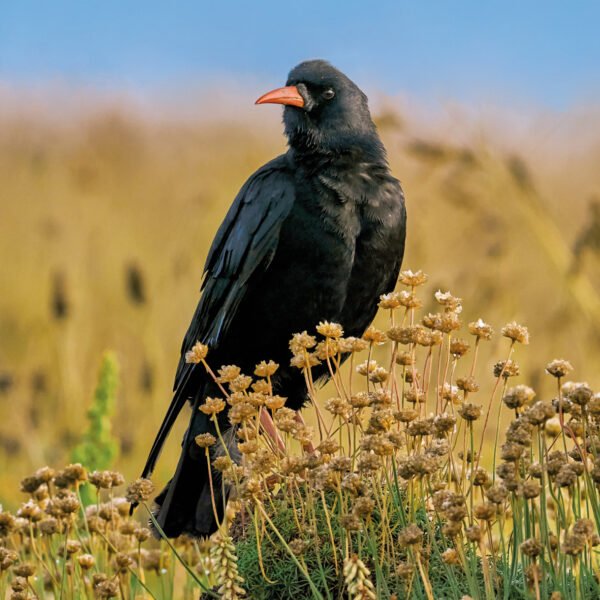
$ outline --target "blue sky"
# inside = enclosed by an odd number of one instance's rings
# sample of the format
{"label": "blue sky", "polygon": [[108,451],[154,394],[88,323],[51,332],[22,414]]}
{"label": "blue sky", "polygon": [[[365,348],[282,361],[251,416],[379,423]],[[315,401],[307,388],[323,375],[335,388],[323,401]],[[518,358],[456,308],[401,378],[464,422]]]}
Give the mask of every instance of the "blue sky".
{"label": "blue sky", "polygon": [[0,0],[0,82],[15,84],[63,81],[76,84],[149,89],[155,86],[207,85],[222,80],[283,82],[290,68],[304,58],[325,57],[364,85],[392,94],[404,93],[423,100],[449,98],[466,101],[515,99],[560,109],[576,104],[597,102],[600,97],[600,1],[489,0],[469,1],[400,0],[371,2],[351,0],[206,1],[68,0]]}

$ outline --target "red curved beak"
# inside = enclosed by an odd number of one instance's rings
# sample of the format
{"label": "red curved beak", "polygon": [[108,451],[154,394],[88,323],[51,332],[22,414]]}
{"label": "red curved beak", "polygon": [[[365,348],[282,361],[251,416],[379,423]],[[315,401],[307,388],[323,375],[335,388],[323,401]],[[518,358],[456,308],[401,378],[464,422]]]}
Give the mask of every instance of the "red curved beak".
{"label": "red curved beak", "polygon": [[263,95],[256,100],[255,104],[261,104],[270,103],[294,106],[300,108],[304,107],[305,103],[296,86],[288,86],[273,90]]}

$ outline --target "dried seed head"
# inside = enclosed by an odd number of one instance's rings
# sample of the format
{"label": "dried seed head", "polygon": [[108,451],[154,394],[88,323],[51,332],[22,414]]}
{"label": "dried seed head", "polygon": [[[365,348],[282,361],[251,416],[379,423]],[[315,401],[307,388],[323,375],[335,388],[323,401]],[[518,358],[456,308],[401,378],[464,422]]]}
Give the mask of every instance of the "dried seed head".
{"label": "dried seed head", "polygon": [[546,365],[545,369],[547,373],[558,379],[563,378],[573,370],[573,368],[569,361],[561,359],[555,359]]}
{"label": "dried seed head", "polygon": [[369,343],[377,344],[377,345],[385,343],[387,339],[385,333],[372,325],[367,328],[362,337],[363,340]]}
{"label": "dried seed head", "polygon": [[457,378],[456,383],[457,387],[464,392],[469,393],[476,393],[479,389],[479,385],[476,381],[474,377],[470,376],[469,377]]}
{"label": "dried seed head", "polygon": [[514,342],[517,342],[525,345],[529,343],[529,333],[527,327],[521,325],[513,321],[507,324],[503,327],[501,331],[501,335],[510,339]]}
{"label": "dried seed head", "polygon": [[398,292],[392,292],[390,293],[381,295],[380,298],[379,305],[378,303],[379,308],[386,310],[392,310],[397,308],[401,305]]}
{"label": "dried seed head", "polygon": [[194,439],[196,444],[197,445],[202,448],[207,448],[212,446],[217,442],[216,437],[209,433],[198,434]]}
{"label": "dried seed head", "polygon": [[523,483],[522,490],[523,496],[527,499],[531,499],[535,498],[539,496],[541,492],[541,486],[539,482],[534,480],[530,480]]}
{"label": "dried seed head", "polygon": [[410,287],[417,287],[424,284],[428,279],[428,275],[421,270],[414,272],[410,270],[405,270],[400,273],[399,277],[399,281],[403,284]]}
{"label": "dried seed head", "polygon": [[225,409],[226,405],[225,401],[219,398],[215,398],[207,397],[203,405],[199,406],[199,410],[205,414],[211,416],[223,411]]}
{"label": "dried seed head", "polygon": [[563,385],[563,391],[570,401],[580,406],[586,406],[591,400],[593,396],[593,392],[589,386],[585,383],[572,383],[569,385],[567,384]]}
{"label": "dried seed head", "polygon": [[406,527],[401,531],[399,535],[398,542],[400,546],[406,546],[421,545],[423,538],[423,531],[415,524],[411,524]]}
{"label": "dried seed head", "polygon": [[294,334],[291,339],[289,345],[291,352],[295,355],[299,354],[303,354],[305,350],[308,350],[312,348],[316,345],[316,338],[313,336],[308,334],[307,331],[302,331],[304,332]]}
{"label": "dried seed head", "polygon": [[468,328],[470,333],[479,339],[486,340],[490,340],[494,332],[491,326],[486,323],[480,318],[477,321],[469,323]]}
{"label": "dried seed head", "polygon": [[485,502],[474,507],[474,515],[477,519],[485,521],[490,521],[496,516],[497,512],[497,508],[496,504],[489,502]]}
{"label": "dried seed head", "polygon": [[444,306],[445,310],[457,313],[460,313],[462,310],[462,299],[454,296],[449,292],[442,292],[439,289],[434,295],[435,299],[440,305]]}
{"label": "dried seed head", "polygon": [[129,503],[141,503],[150,499],[154,491],[154,486],[151,480],[142,478],[140,478],[131,483],[128,487],[126,493],[126,498]]}
{"label": "dried seed head", "polygon": [[565,534],[565,535],[562,547],[562,551],[567,555],[576,556],[580,554],[585,548],[586,543],[586,539],[584,535],[579,534],[575,533]]}
{"label": "dried seed head", "polygon": [[541,542],[535,538],[528,538],[521,543],[520,548],[521,552],[525,555],[531,558],[535,558],[541,554],[543,548]]}
{"label": "dried seed head", "polygon": [[442,560],[445,564],[452,565],[460,565],[460,557],[456,549],[451,548],[446,549],[441,555]]}
{"label": "dried seed head", "polygon": [[474,421],[480,418],[481,414],[481,406],[470,403],[464,403],[458,410],[459,415],[466,421]]}
{"label": "dried seed head", "polygon": [[450,352],[455,359],[460,358],[466,354],[470,347],[469,343],[464,340],[457,338],[451,340],[450,347]]}
{"label": "dried seed head", "polygon": [[208,346],[207,346],[197,341],[191,349],[191,350],[185,353],[185,362],[191,364],[197,364],[203,361],[206,357],[208,353]]}
{"label": "dried seed head", "polygon": [[531,403],[535,397],[535,391],[531,388],[525,385],[518,385],[508,389],[502,400],[509,409],[517,409],[521,408],[525,405]]}
{"label": "dried seed head", "polygon": [[493,373],[496,378],[502,377],[503,379],[507,380],[511,377],[517,377],[520,373],[520,369],[518,363],[510,359],[505,361],[500,361],[495,364],[493,368]]}
{"label": "dried seed head", "polygon": [[316,331],[321,335],[328,338],[341,338],[343,335],[343,327],[339,324],[326,321],[322,321],[316,326]]}
{"label": "dried seed head", "polygon": [[270,359],[269,361],[262,361],[258,364],[257,364],[255,369],[254,374],[259,377],[269,377],[273,376],[278,369],[279,365]]}

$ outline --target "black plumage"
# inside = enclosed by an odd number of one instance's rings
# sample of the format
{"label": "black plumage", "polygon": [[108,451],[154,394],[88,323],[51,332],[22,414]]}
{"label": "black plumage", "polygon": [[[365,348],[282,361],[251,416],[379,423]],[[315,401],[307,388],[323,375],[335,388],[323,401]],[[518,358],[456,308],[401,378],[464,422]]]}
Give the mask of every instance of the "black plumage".
{"label": "black plumage", "polygon": [[[157,520],[169,537],[185,533],[197,536],[210,534],[219,526],[213,515],[205,454],[193,441],[198,433],[214,432],[214,424],[197,408],[207,396],[220,394],[201,366],[185,363],[185,354],[198,341],[210,346],[209,362],[215,367],[226,364],[235,364],[250,375],[258,361],[272,359],[281,366],[272,381],[278,393],[288,398],[286,406],[299,410],[307,398],[302,372],[290,366],[289,339],[293,333],[312,329],[321,320],[341,323],[347,336],[360,336],[375,316],[380,295],[394,289],[404,252],[406,215],[400,183],[390,174],[384,150],[369,113],[366,95],[348,78],[325,61],[316,60],[302,63],[291,71],[285,88],[269,93],[257,101],[285,104],[284,123],[289,145],[288,151],[259,169],[242,187],[215,237],[205,265],[201,298],[185,337],[175,381],[175,394],[151,451],[143,475],[151,474],[167,434],[185,402],[190,399],[194,408],[175,476],[157,498]],[[216,471],[213,475],[217,509],[222,513],[223,493]],[[234,433],[229,429],[230,452],[235,453]],[[219,414],[223,429],[229,428],[225,413]],[[315,376],[326,378],[327,372],[316,369]]]}

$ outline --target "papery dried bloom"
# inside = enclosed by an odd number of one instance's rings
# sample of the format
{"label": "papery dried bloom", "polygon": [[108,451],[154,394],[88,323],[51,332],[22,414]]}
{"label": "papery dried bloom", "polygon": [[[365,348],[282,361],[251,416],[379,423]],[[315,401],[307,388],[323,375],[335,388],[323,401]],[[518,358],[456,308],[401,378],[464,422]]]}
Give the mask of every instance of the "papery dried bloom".
{"label": "papery dried bloom", "polygon": [[143,478],[139,478],[129,485],[126,492],[126,498],[129,503],[141,503],[150,499],[154,491],[154,485],[151,480]]}
{"label": "papery dried bloom", "polygon": [[356,372],[361,375],[366,376],[370,373],[374,371],[378,368],[378,363],[374,360],[369,360],[359,364],[356,368]]}
{"label": "papery dried bloom", "polygon": [[359,352],[365,350],[368,346],[368,342],[360,338],[350,336],[345,338],[341,338],[338,342],[339,351],[342,353],[354,353]]}
{"label": "papery dried bloom", "polygon": [[494,332],[491,326],[486,323],[480,318],[477,321],[469,323],[468,328],[470,333],[476,337],[483,340],[490,340]]}
{"label": "papery dried bloom", "polygon": [[456,417],[447,413],[442,413],[434,417],[434,425],[435,431],[439,434],[444,434],[448,433],[453,430],[456,423]]}
{"label": "papery dried bloom", "polygon": [[15,528],[15,518],[10,512],[3,511],[0,506],[0,538],[7,537],[12,533]]}
{"label": "papery dried bloom", "polygon": [[25,578],[26,579],[34,575],[35,571],[35,566],[31,563],[26,563],[22,563],[13,567],[13,571],[16,576]]}
{"label": "papery dried bloom", "polygon": [[358,531],[362,528],[362,524],[360,520],[356,515],[352,514],[344,514],[346,515],[341,515],[339,520],[342,527],[348,531]]}
{"label": "papery dried bloom", "polygon": [[148,528],[144,527],[136,527],[134,532],[134,536],[138,542],[143,542],[149,539],[151,535],[151,531]]}
{"label": "papery dried bloom", "polygon": [[373,371],[368,374],[369,380],[374,383],[382,383],[388,380],[389,374],[385,368],[381,367],[376,367]]}
{"label": "papery dried bloom", "polygon": [[555,477],[555,481],[558,486],[563,487],[570,487],[576,483],[577,479],[577,474],[575,470],[569,464],[565,464],[559,470]]}
{"label": "papery dried bloom", "polygon": [[470,345],[464,340],[457,338],[451,340],[450,345],[450,353],[456,360],[466,354],[470,347]]}
{"label": "papery dried bloom", "polygon": [[339,350],[337,341],[333,338],[327,338],[323,341],[318,343],[315,349],[314,353],[320,360],[324,361],[332,358],[337,355]]}
{"label": "papery dried bloom", "polygon": [[482,467],[477,467],[471,474],[470,478],[474,486],[486,486],[490,481],[490,476],[488,472]]}
{"label": "papery dried bloom", "polygon": [[265,400],[265,406],[272,411],[278,410],[284,406],[287,399],[281,396],[276,395],[274,396],[268,396]]}
{"label": "papery dried bloom", "polygon": [[309,369],[320,364],[321,361],[319,359],[314,353],[299,353],[294,355],[290,361],[290,366],[300,369]]}
{"label": "papery dried bloom", "polygon": [[381,458],[375,454],[367,453],[363,453],[360,457],[358,463],[357,468],[359,472],[369,472],[378,470],[381,465]]}
{"label": "papery dried bloom", "polygon": [[461,328],[461,321],[459,320],[458,313],[454,312],[447,312],[443,314],[441,326],[440,331],[444,333],[450,333]]}
{"label": "papery dried bloom", "polygon": [[522,407],[526,404],[531,403],[535,397],[535,391],[531,388],[525,385],[519,385],[508,389],[502,400],[509,409],[517,409]]}
{"label": "papery dried bloom", "polygon": [[196,444],[197,445],[202,448],[207,448],[212,446],[216,443],[217,439],[212,434],[208,433],[198,434],[194,439]]}
{"label": "papery dried bloom", "polygon": [[223,365],[218,370],[218,374],[217,381],[221,383],[229,383],[236,379],[241,373],[241,368],[235,365]]}
{"label": "papery dried bloom", "polygon": [[434,423],[432,418],[427,418],[423,419],[419,419],[412,421],[409,425],[407,429],[407,433],[412,436],[424,436],[431,435],[434,430]]}
{"label": "papery dried bloom", "polygon": [[525,447],[519,444],[516,444],[511,442],[507,442],[501,446],[500,458],[504,461],[515,461],[519,460],[525,451]]}
{"label": "papery dried bloom", "polygon": [[372,498],[368,497],[357,497],[353,503],[352,508],[353,513],[359,517],[364,519],[370,517],[375,507],[375,502]]}
{"label": "papery dried bloom", "polygon": [[422,317],[422,323],[426,328],[436,330],[440,330],[441,332],[443,320],[443,313],[430,313]]}
{"label": "papery dried bloom", "polygon": [[529,333],[527,327],[521,325],[513,321],[504,326],[501,331],[501,335],[510,339],[514,342],[517,342],[525,345],[529,343]]}
{"label": "papery dried bloom", "polygon": [[400,272],[399,281],[403,284],[410,287],[417,287],[424,284],[428,279],[428,275],[421,270],[414,272],[410,270],[405,270]]}
{"label": "papery dried bloom", "polygon": [[530,480],[523,483],[522,490],[523,496],[527,499],[531,499],[535,498],[539,496],[541,492],[541,486],[539,482],[534,480]]}
{"label": "papery dried bloom", "polygon": [[219,398],[215,398],[207,397],[204,403],[199,408],[200,411],[207,415],[211,416],[221,412],[225,409],[226,405],[225,401]]}
{"label": "papery dried bloom", "polygon": [[392,310],[398,308],[400,305],[399,292],[392,292],[390,293],[381,295],[380,298],[379,305],[378,303],[379,308],[384,309]]}
{"label": "papery dried bloom", "polygon": [[508,360],[504,361],[499,361],[494,365],[493,370],[494,377],[498,378],[501,377],[506,380],[512,377],[517,377],[520,373],[520,369],[518,363],[512,360]]}
{"label": "papery dried bloom", "polygon": [[229,383],[229,387],[231,391],[235,393],[238,392],[244,392],[249,388],[252,383],[252,378],[246,375],[240,374],[231,381]]}
{"label": "papery dried bloom", "polygon": [[541,554],[543,548],[541,542],[535,538],[529,538],[520,544],[520,549],[523,554],[531,558],[535,558]]}
{"label": "papery dried bloom", "polygon": [[421,544],[423,539],[423,531],[415,524],[411,524],[406,527],[401,531],[399,535],[398,542],[401,546],[410,546],[414,545]]}
{"label": "papery dried bloom", "polygon": [[52,536],[59,531],[59,523],[57,519],[52,517],[43,520],[38,523],[38,530],[44,535]]}
{"label": "papery dried bloom", "polygon": [[585,548],[586,543],[586,539],[583,535],[575,533],[565,535],[562,547],[562,551],[567,555],[576,556],[582,552]]}
{"label": "papery dried bloom", "polygon": [[443,552],[442,552],[441,556],[442,560],[445,564],[452,565],[460,565],[460,557],[457,551],[453,548],[449,548]]}
{"label": "papery dried bloom", "polygon": [[373,585],[369,578],[371,573],[366,566],[358,556],[354,555],[345,559],[344,564],[343,571],[345,583],[350,600],[376,600],[377,596]]}
{"label": "papery dried bloom", "polygon": [[554,438],[558,437],[562,430],[562,428],[559,417],[551,417],[544,425],[544,430],[547,435]]}
{"label": "papery dried bloom", "polygon": [[439,289],[434,295],[435,299],[440,305],[444,306],[446,311],[452,311],[458,313],[462,312],[462,299],[454,296],[449,292],[443,292]]}
{"label": "papery dried bloom", "polygon": [[29,476],[22,479],[20,483],[20,490],[26,493],[33,494],[43,483],[38,477],[34,475],[35,476]]}
{"label": "papery dried bloom", "polygon": [[425,393],[419,390],[416,390],[413,388],[404,391],[404,400],[409,403],[413,404],[424,403],[426,398]]}
{"label": "papery dried bloom", "polygon": [[352,407],[359,409],[366,408],[372,404],[372,397],[366,392],[359,392],[351,397],[349,402]]}
{"label": "papery dried bloom", "polygon": [[67,479],[74,483],[82,482],[87,480],[87,472],[85,468],[79,463],[75,463],[66,466],[62,471],[63,476]]}
{"label": "papery dried bloom", "polygon": [[[407,352],[399,352],[396,357],[396,364],[403,366],[410,366],[415,363],[415,359],[412,354],[413,353]],[[599,404],[600,406],[600,399]]]}
{"label": "papery dried bloom", "polygon": [[17,517],[26,519],[31,522],[36,522],[40,521],[43,517],[43,511],[37,504],[30,500],[30,501],[21,505],[17,512]]}
{"label": "papery dried bloom", "polygon": [[197,364],[203,361],[206,357],[208,353],[208,346],[203,344],[198,341],[194,345],[191,350],[185,353],[185,363]]}
{"label": "papery dried bloom", "polygon": [[89,481],[92,485],[98,489],[110,489],[113,483],[112,476],[110,471],[94,471],[89,474]]}
{"label": "papery dried bloom", "polygon": [[468,541],[475,543],[479,543],[483,536],[483,532],[482,528],[478,525],[472,525],[465,528],[465,536]]}
{"label": "papery dried bloom", "polygon": [[555,412],[551,403],[546,401],[537,401],[522,414],[524,419],[533,425],[537,426],[542,425],[549,419],[554,416]]}
{"label": "papery dried bloom", "polygon": [[336,453],[340,449],[340,445],[335,440],[331,439],[325,439],[317,446],[317,450],[322,454],[328,455],[332,455]]}
{"label": "papery dried bloom", "polygon": [[497,512],[497,508],[495,504],[490,502],[485,502],[474,507],[474,515],[477,519],[485,521],[490,521],[496,516]]}
{"label": "papery dried bloom", "polygon": [[502,504],[506,499],[508,495],[508,491],[504,485],[500,484],[495,484],[489,488],[486,492],[486,496],[490,502],[492,502],[495,504]]}
{"label": "papery dried bloom", "polygon": [[236,425],[242,423],[249,420],[254,417],[257,413],[257,409],[253,405],[248,402],[242,402],[235,405],[230,409],[228,416],[231,424]]}
{"label": "papery dried bloom", "polygon": [[317,325],[316,329],[318,333],[325,337],[339,338],[343,336],[343,330],[342,326],[338,323],[334,323],[326,321],[322,321]]}
{"label": "papery dried bloom", "polygon": [[479,385],[476,381],[474,377],[468,376],[469,377],[457,378],[456,383],[457,387],[461,390],[468,393],[476,393],[479,389]]}
{"label": "papery dried bloom", "polygon": [[300,538],[294,538],[288,544],[290,549],[294,555],[299,556],[305,553],[308,548],[310,547],[310,543]]}
{"label": "papery dried bloom", "polygon": [[465,403],[457,410],[460,416],[467,421],[474,421],[480,418],[481,414],[481,406],[470,403]]}
{"label": "papery dried bloom", "polygon": [[367,328],[363,335],[362,339],[370,343],[377,344],[383,344],[387,339],[385,333],[372,325]]}
{"label": "papery dried bloom", "polygon": [[290,350],[294,355],[298,354],[302,354],[304,350],[312,349],[316,344],[316,338],[313,336],[308,334],[307,331],[302,331],[304,332],[294,334],[292,338],[289,343]]}
{"label": "papery dried bloom", "polygon": [[85,571],[90,569],[94,567],[96,562],[94,556],[90,554],[81,554],[77,559],[79,566]]}
{"label": "papery dried bloom", "polygon": [[417,309],[422,307],[422,302],[414,293],[407,291],[401,291],[398,295],[399,302],[403,307],[411,309]]}
{"label": "papery dried bloom", "polygon": [[254,373],[256,375],[259,377],[269,377],[275,374],[279,366],[278,364],[271,360],[267,361],[261,361],[256,367]]}
{"label": "papery dried bloom", "polygon": [[594,523],[592,520],[585,518],[580,518],[574,523],[572,530],[574,534],[581,535],[588,539],[591,539],[595,532],[595,528]]}
{"label": "papery dried bloom", "polygon": [[115,597],[119,595],[119,590],[118,581],[106,579],[94,585],[94,592],[97,597],[101,599],[107,599]]}
{"label": "papery dried bloom", "polygon": [[458,387],[447,383],[444,383],[438,390],[441,395],[442,399],[447,402],[454,404],[458,403],[460,399]]}
{"label": "papery dried bloom", "polygon": [[406,423],[410,422],[414,420],[418,417],[418,411],[411,409],[402,409],[394,413],[394,418],[400,422]]}
{"label": "papery dried bloom", "polygon": [[336,416],[344,417],[348,416],[350,410],[350,406],[348,402],[344,399],[340,398],[329,398],[324,404],[324,409]]}
{"label": "papery dried bloom", "polygon": [[586,406],[591,400],[593,396],[593,392],[587,383],[574,383],[569,386],[563,386],[563,389],[570,401],[580,406]]}
{"label": "papery dried bloom", "polygon": [[387,331],[387,337],[391,340],[405,345],[417,342],[421,328],[420,326],[404,327],[394,326]]}
{"label": "papery dried bloom", "polygon": [[566,360],[560,359],[555,359],[546,365],[546,372],[556,378],[563,378],[573,370],[573,368],[570,362]]}

